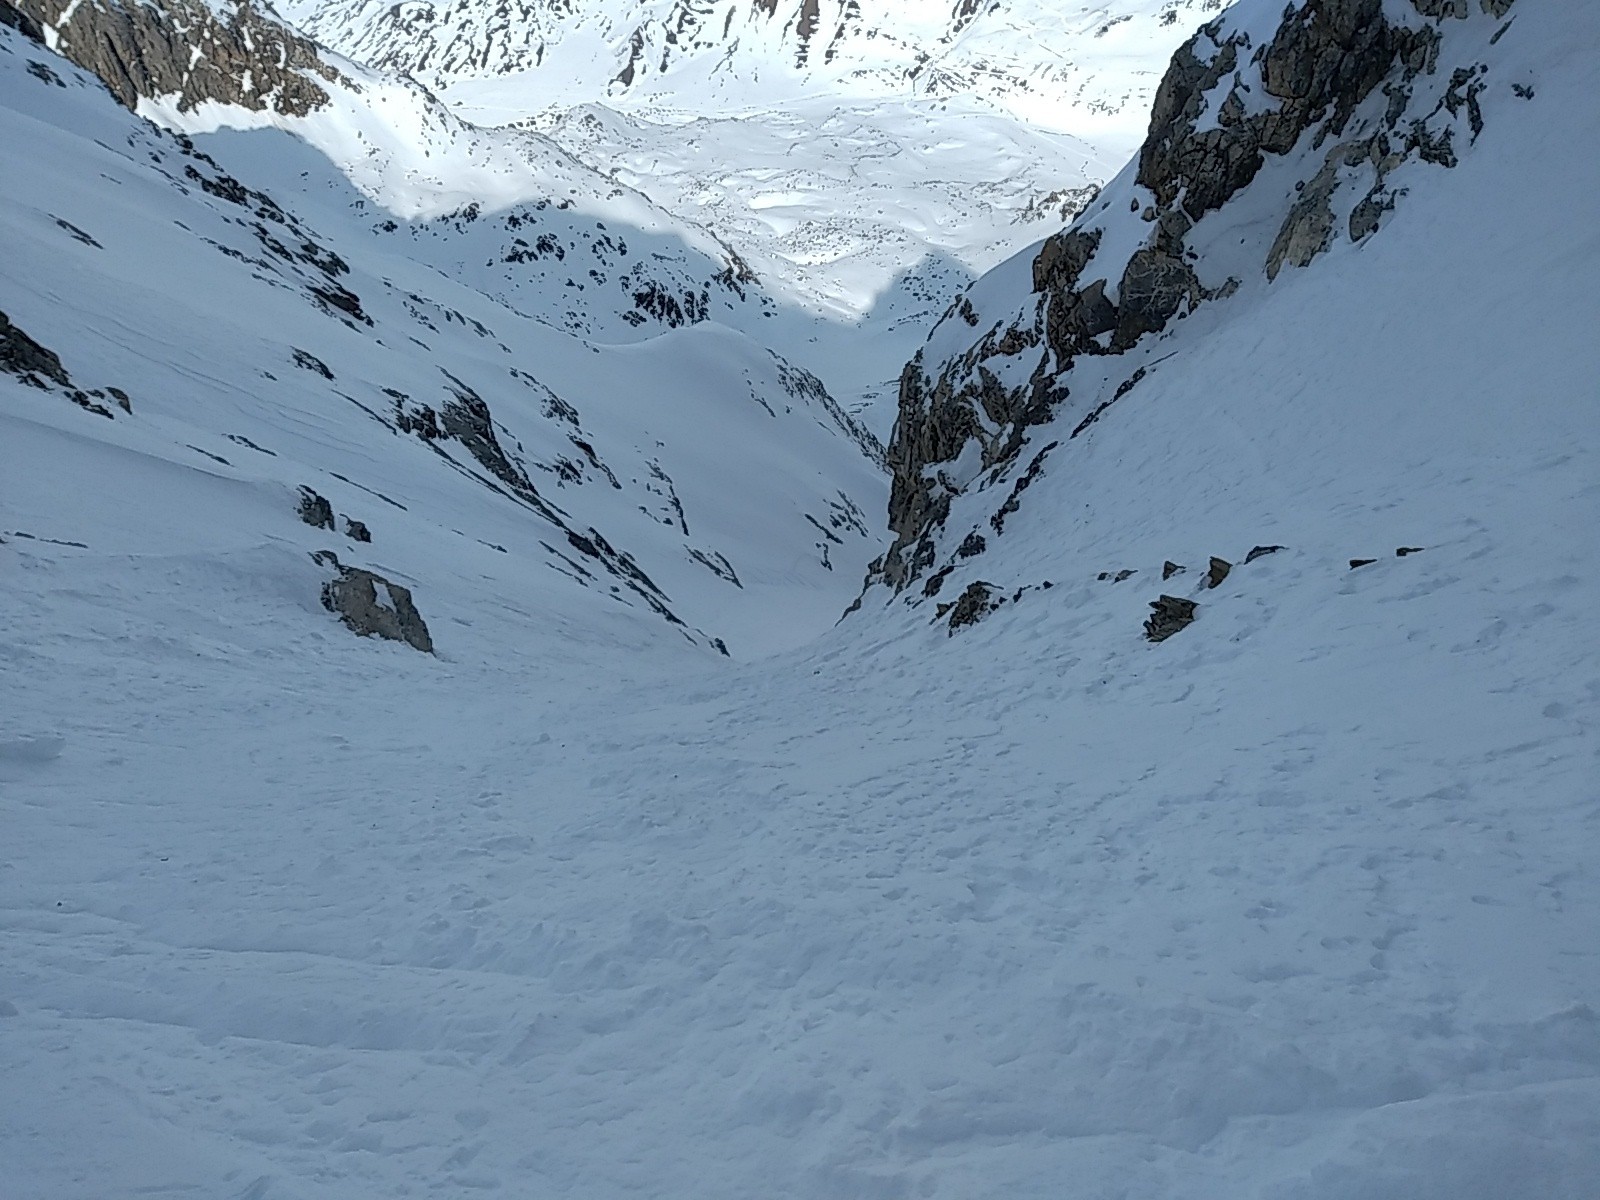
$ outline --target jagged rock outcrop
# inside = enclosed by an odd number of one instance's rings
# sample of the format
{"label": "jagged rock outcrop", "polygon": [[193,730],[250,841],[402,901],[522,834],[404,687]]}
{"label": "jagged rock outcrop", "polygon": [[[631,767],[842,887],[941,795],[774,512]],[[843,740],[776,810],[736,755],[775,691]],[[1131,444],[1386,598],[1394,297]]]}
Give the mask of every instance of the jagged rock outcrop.
{"label": "jagged rock outcrop", "polygon": [[71,386],[71,381],[57,354],[35,340],[24,331],[13,324],[4,312],[0,310],[0,369],[16,375],[35,386],[41,386],[47,380],[62,388]]}
{"label": "jagged rock outcrop", "polygon": [[330,502],[311,488],[303,486],[299,490],[297,513],[302,522],[315,528],[331,530],[335,529],[335,516]]}
{"label": "jagged rock outcrop", "polygon": [[323,606],[338,616],[348,629],[361,636],[373,636],[405,643],[424,653],[433,653],[433,642],[426,624],[414,604],[409,590],[372,571],[341,564],[332,551],[319,551],[313,557],[320,564],[331,568],[337,573],[323,585],[321,597]]}
{"label": "jagged rock outcrop", "polygon": [[[1254,256],[1256,285],[1313,262],[1343,236],[1355,242],[1374,235],[1405,192],[1390,177],[1409,164],[1455,165],[1458,146],[1481,133],[1484,64],[1467,58],[1441,65],[1442,23],[1472,19],[1480,46],[1487,47],[1510,0],[1465,5],[1432,0],[1308,0],[1296,5],[1243,4],[1206,25],[1174,56],[1154,100],[1149,129],[1133,171],[1107,187],[1090,211],[1040,245],[1031,264],[1031,293],[1006,292],[985,279],[952,305],[925,348],[901,373],[898,422],[886,457],[893,476],[889,515],[894,540],[867,579],[901,591],[920,576],[959,561],[954,533],[946,546],[943,529],[955,497],[1016,479],[990,521],[997,535],[1046,451],[1016,474],[1031,429],[1070,409],[1075,419],[1067,442],[1084,434],[1143,380],[1156,361],[1151,344],[1201,305],[1223,302],[1243,285],[1238,263]],[[1243,225],[1221,214],[1236,202],[1250,205]],[[1259,187],[1252,186],[1275,156],[1286,164]],[[1106,365],[1121,356],[1127,368]]]}
{"label": "jagged rock outcrop", "polygon": [[330,102],[325,84],[343,80],[317,44],[295,32],[270,11],[247,0],[212,5],[200,0],[148,0],[126,5],[110,0],[12,0],[16,10],[64,57],[99,76],[122,104],[135,109],[140,99],[173,99],[179,111],[190,111],[209,101],[290,116],[304,116]]}
{"label": "jagged rock outcrop", "polygon": [[949,616],[948,629],[951,634],[961,628],[975,624],[999,605],[994,598],[992,585],[979,581],[969,585],[951,607]]}
{"label": "jagged rock outcrop", "polygon": [[[1417,30],[1389,22],[1381,0],[1310,0],[1297,9],[1291,6],[1270,42],[1255,48],[1248,30],[1222,37],[1219,23],[1210,24],[1176,55],[1155,98],[1149,135],[1140,150],[1138,179],[1165,208],[1175,204],[1193,221],[1220,207],[1253,179],[1268,154],[1286,154],[1310,126],[1318,125],[1317,142],[1342,133],[1358,105],[1402,63],[1405,77],[1429,69],[1439,36],[1425,25]],[[1277,103],[1247,115],[1252,88],[1238,70],[1244,61],[1255,67],[1260,89]],[[1214,125],[1201,120],[1213,102],[1218,105]],[[1232,83],[1217,102],[1211,95],[1224,80]],[[1208,43],[1216,49],[1205,61],[1196,55]]]}
{"label": "jagged rock outcrop", "polygon": [[1185,598],[1163,595],[1149,604],[1153,611],[1143,626],[1147,640],[1156,643],[1163,641],[1185,628],[1194,621],[1198,605],[1193,601]]}
{"label": "jagged rock outcrop", "polygon": [[4,312],[0,312],[0,370],[13,375],[28,386],[45,390],[59,389],[66,398],[84,410],[109,419],[116,415],[103,402],[109,400],[126,413],[132,413],[131,401],[126,391],[114,386],[86,389],[76,386],[57,354],[37,341],[13,323]]}

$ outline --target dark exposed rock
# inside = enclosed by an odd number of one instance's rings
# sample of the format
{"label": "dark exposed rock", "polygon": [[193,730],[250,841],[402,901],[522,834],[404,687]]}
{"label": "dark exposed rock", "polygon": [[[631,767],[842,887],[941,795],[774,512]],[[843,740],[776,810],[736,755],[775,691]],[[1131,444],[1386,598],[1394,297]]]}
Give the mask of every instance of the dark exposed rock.
{"label": "dark exposed rock", "polygon": [[743,590],[743,585],[731,563],[725,556],[717,552],[706,552],[690,547],[687,551],[690,558],[704,566],[714,575]]}
{"label": "dark exposed rock", "polygon": [[346,516],[345,521],[345,534],[353,540],[362,543],[369,543],[373,540],[371,534],[365,523]]}
{"label": "dark exposed rock", "polygon": [[1162,580],[1165,581],[1176,575],[1184,572],[1186,568],[1169,560],[1164,562],[1162,570]]}
{"label": "dark exposed rock", "polygon": [[323,606],[337,615],[346,626],[360,636],[373,636],[404,642],[425,653],[432,653],[434,649],[429,629],[413,603],[410,590],[368,570],[342,565],[331,551],[320,551],[313,555],[316,561],[335,570],[336,576],[323,584],[321,597]]}
{"label": "dark exposed rock", "polygon": [[131,414],[132,410],[131,401],[127,393],[120,388],[113,386],[107,386],[104,390],[118,405],[125,412]]}
{"label": "dark exposed rock", "polygon": [[1020,507],[1020,496],[1039,476],[1045,459],[1060,443],[1052,441],[1042,448],[1031,460],[1028,467],[1015,482],[1007,499],[990,518],[990,524],[996,534],[1002,534],[1006,518]]}
{"label": "dark exposed rock", "polygon": [[91,235],[79,227],[61,218],[55,218],[56,225],[79,243],[97,249],[104,249],[104,246]]}
{"label": "dark exposed rock", "polygon": [[1122,569],[1114,573],[1108,572],[1102,572],[1097,575],[1097,581],[1109,581],[1115,583],[1120,583],[1133,576],[1138,571],[1131,569]]}
{"label": "dark exposed rock", "polygon": [[796,366],[774,352],[768,351],[781,385],[790,396],[821,408],[837,428],[843,433],[874,463],[880,466],[886,465],[886,449],[874,433],[862,422],[844,409],[828,391],[822,380],[810,372]]}
{"label": "dark exposed rock", "polygon": [[1404,557],[1416,553],[1421,552],[1425,547],[1405,546],[1397,547],[1395,554],[1399,557]]}
{"label": "dark exposed rock", "polygon": [[0,0],[0,24],[15,29],[28,39],[43,45],[44,39],[42,30],[36,20],[20,10],[7,0]]}
{"label": "dark exposed rock", "polygon": [[1181,259],[1155,247],[1144,247],[1131,256],[1121,278],[1115,331],[1111,345],[1113,352],[1124,351],[1147,333],[1158,332],[1182,309],[1195,307],[1202,298],[1203,290],[1192,268]]}
{"label": "dark exposed rock", "polygon": [[[13,374],[25,385],[46,390],[52,385],[63,389],[66,398],[86,411],[111,419],[115,416],[108,407],[98,402],[107,398],[107,391],[100,389],[85,390],[75,386],[56,354],[35,340],[11,322],[5,313],[0,312],[0,370]],[[113,388],[116,403],[126,411],[131,412],[131,404],[123,391]]]}
{"label": "dark exposed rock", "polygon": [[957,551],[957,558],[968,558],[983,553],[986,547],[986,541],[983,536],[974,531],[966,536]]}
{"label": "dark exposed rock", "polygon": [[302,117],[327,104],[330,96],[322,84],[343,81],[339,73],[322,59],[317,45],[290,29],[268,10],[245,0],[213,6],[201,0],[142,0],[138,3],[79,3],[74,0],[9,0],[27,19],[56,32],[56,48],[64,57],[100,77],[118,100],[132,110],[141,99],[176,96],[178,110],[188,112],[207,101]]}
{"label": "dark exposed rock", "polygon": [[25,382],[42,388],[46,380],[62,387],[71,387],[71,381],[58,356],[13,324],[4,312],[0,312],[0,369],[19,376]]}
{"label": "dark exposed rock", "polygon": [[103,405],[95,401],[94,397],[103,398],[103,393],[98,390],[87,392],[76,388],[68,390],[66,394],[68,399],[87,411],[110,419],[114,417],[113,413]]}
{"label": "dark exposed rock", "polygon": [[1033,264],[1034,291],[1049,298],[1045,321],[1045,333],[1048,343],[1062,360],[1099,350],[1095,338],[1112,330],[1117,324],[1117,311],[1105,296],[1106,280],[1098,280],[1082,290],[1078,288],[1079,277],[1100,244],[1101,232],[1070,229],[1045,240]]}
{"label": "dark exposed rock", "polygon": [[331,530],[335,529],[335,516],[329,501],[309,487],[301,486],[299,490],[298,515],[303,522],[313,527]]}
{"label": "dark exposed rock", "polygon": [[1139,182],[1152,190],[1162,205],[1170,205],[1187,184],[1194,191],[1185,207],[1194,218],[1216,207],[1249,182],[1261,165],[1260,139],[1253,127],[1238,120],[1220,128],[1197,133],[1195,127],[1204,111],[1206,94],[1237,68],[1237,47],[1226,43],[1210,61],[1202,61],[1195,53],[1198,37],[1176,51],[1154,97],[1149,130],[1139,156]]}
{"label": "dark exposed rock", "polygon": [[[1280,103],[1246,116],[1242,105],[1231,106],[1232,119],[1207,127],[1201,119],[1208,104],[1207,95],[1237,69],[1239,53],[1249,42],[1226,42],[1209,61],[1201,62],[1194,48],[1218,30],[1211,26],[1175,55],[1154,101],[1150,131],[1140,153],[1139,182],[1149,188],[1164,207],[1180,201],[1183,211],[1194,220],[1219,207],[1252,180],[1264,162],[1264,153],[1283,154],[1314,124],[1325,124],[1320,136],[1342,132],[1353,111],[1400,62],[1412,73],[1426,68],[1438,35],[1429,29],[1414,31],[1388,23],[1379,0],[1310,0],[1297,10],[1291,6],[1271,42],[1258,53],[1266,93]],[[1235,95],[1231,90],[1222,102],[1224,109]]]}
{"label": "dark exposed rock", "polygon": [[1354,569],[1375,563],[1378,560],[1371,558],[1353,558],[1349,560],[1349,569]]}
{"label": "dark exposed rock", "polygon": [[298,348],[292,348],[293,361],[297,367],[317,374],[328,380],[332,380],[336,377],[329,367],[316,356]]}
{"label": "dark exposed rock", "polygon": [[703,288],[698,293],[688,288],[676,293],[652,279],[633,294],[632,299],[636,310],[672,328],[704,321],[709,318],[709,293]]}
{"label": "dark exposed rock", "polygon": [[1185,598],[1162,595],[1159,599],[1150,603],[1152,614],[1145,622],[1144,629],[1147,639],[1152,642],[1160,642],[1185,628],[1194,621],[1197,608],[1196,602]]}
{"label": "dark exposed rock", "polygon": [[1247,555],[1244,561],[1247,565],[1261,557],[1281,551],[1284,547],[1280,545],[1259,545],[1252,548]]}
{"label": "dark exposed rock", "polygon": [[527,497],[536,497],[536,492],[525,471],[512,462],[500,444],[494,429],[492,415],[486,402],[471,387],[449,376],[453,398],[442,405],[438,416],[443,435],[459,441],[485,469],[517,492]]}
{"label": "dark exposed rock", "polygon": [[1226,579],[1232,568],[1232,564],[1213,555],[1209,561],[1209,568],[1205,580],[1205,588],[1212,589],[1218,587]]}
{"label": "dark exposed rock", "polygon": [[993,598],[993,586],[984,582],[979,581],[968,585],[959,598],[950,606],[949,631],[952,635],[957,629],[974,624],[1000,606]]}
{"label": "dark exposed rock", "polygon": [[1358,242],[1376,232],[1384,214],[1394,209],[1395,197],[1391,194],[1386,194],[1376,187],[1352,209],[1348,224],[1349,237],[1352,242]]}

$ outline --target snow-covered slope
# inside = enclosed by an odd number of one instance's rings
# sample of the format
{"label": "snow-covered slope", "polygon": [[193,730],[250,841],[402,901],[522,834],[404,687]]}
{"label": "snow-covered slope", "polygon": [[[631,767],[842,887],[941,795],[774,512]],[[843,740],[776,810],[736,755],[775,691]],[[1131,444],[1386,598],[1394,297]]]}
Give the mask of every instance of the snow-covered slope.
{"label": "snow-covered slope", "polygon": [[[226,189],[204,161],[126,124],[38,49],[1,55],[9,138],[41,149],[42,176],[4,180],[3,308],[115,416],[73,406],[70,385],[0,386],[0,962],[0,1152],[8,1187],[25,1196],[200,1195],[296,1200],[412,1195],[1201,1200],[1591,1200],[1600,1170],[1600,955],[1595,948],[1600,656],[1590,630],[1600,589],[1595,234],[1581,200],[1598,192],[1600,18],[1573,6],[1386,2],[1246,3],[1177,62],[1152,151],[1078,227],[1101,233],[1087,270],[1060,237],[980,281],[910,372],[897,452],[899,569],[836,628],[760,662],[707,654],[625,589],[631,607],[470,542],[557,528],[336,396],[380,381],[421,399],[441,360],[525,443],[530,478],[649,567],[699,543],[593,501],[671,505],[631,486],[635,421],[656,437],[696,538],[705,519],[774,568],[792,475],[755,447],[751,479],[681,460],[711,427],[754,447],[727,363],[784,374],[737,336],[702,327],[622,350],[595,350],[503,311],[429,268],[426,290],[386,242],[310,206],[296,227],[343,255],[373,330],[351,329],[301,299],[321,268],[250,267],[284,286],[227,278],[249,306],[219,312],[215,242],[270,263],[277,257],[185,168]],[[319,547],[413,583],[439,654],[350,637],[316,607]],[[548,432],[470,349],[559,391],[625,489],[611,492],[568,439],[585,484],[551,485]],[[770,644],[807,637],[818,567],[752,596]],[[296,522],[294,484],[320,481],[337,510],[371,522],[370,548]],[[1324,64],[1270,102],[1249,64],[1262,45]],[[310,170],[287,137],[256,132],[214,142],[218,163],[246,154]],[[379,275],[500,334],[511,356],[437,312],[420,328]],[[1197,602],[1193,623],[1152,645],[1140,625],[1159,595]],[[1240,115],[1256,136],[1300,125],[1241,180]],[[1378,160],[1327,155],[1381,130],[1396,141]],[[280,335],[324,358],[337,381],[289,365]],[[762,425],[789,439],[816,427],[799,403]],[[1380,37],[1327,45],[1341,11]],[[100,385],[142,378],[129,414]],[[1212,126],[1236,70],[1243,112]],[[649,391],[611,395],[626,360]],[[434,444],[481,477],[459,439]],[[409,517],[330,472],[406,502]],[[707,415],[683,442],[675,409]],[[688,620],[714,632],[707,591]],[[1348,221],[1375,194],[1378,227]]]}
{"label": "snow-covered slope", "polygon": [[879,403],[928,322],[971,280],[1038,236],[1034,222],[1061,224],[1117,167],[1143,136],[1145,112],[1167,54],[1218,0],[1149,0],[1061,5],[1021,1],[1003,5],[774,3],[670,4],[363,4],[293,3],[284,11],[317,37],[363,63],[423,78],[455,113],[481,127],[536,127],[619,184],[644,192],[687,224],[708,226],[743,258],[785,308],[755,335],[781,345],[887,430],[893,404]]}
{"label": "snow-covered slope", "polygon": [[[1262,404],[1294,403],[1334,419],[1349,439],[1371,439],[1399,476],[1455,429],[1498,423],[1477,413],[1428,439],[1374,437],[1378,419],[1355,404],[1393,410],[1396,395],[1422,393],[1449,407],[1496,375],[1456,343],[1487,355],[1490,344],[1461,330],[1490,320],[1490,309],[1450,312],[1479,298],[1498,312],[1509,281],[1479,264],[1498,226],[1513,224],[1527,241],[1573,235],[1561,224],[1525,222],[1479,198],[1462,202],[1472,177],[1519,197],[1518,171],[1482,157],[1560,119],[1570,128],[1538,135],[1546,146],[1581,145],[1592,129],[1590,106],[1540,102],[1531,53],[1514,55],[1519,19],[1499,0],[1469,14],[1451,4],[1431,19],[1406,0],[1319,0],[1282,12],[1270,3],[1241,3],[1197,34],[1174,58],[1155,103],[1150,132],[1138,156],[1071,227],[1009,260],[954,303],[902,377],[898,420],[889,455],[896,475],[890,518],[897,537],[873,578],[923,599],[992,563],[976,547],[1003,536],[1039,474],[1069,474],[1113,422],[1136,420],[1175,385],[1194,396],[1189,355],[1211,356],[1242,381],[1254,379],[1258,355],[1214,348],[1239,329],[1251,344],[1304,294],[1335,281],[1330,305],[1377,315],[1392,331],[1378,342],[1351,336],[1331,312],[1307,319],[1303,333],[1273,351],[1304,382],[1283,397],[1262,390]],[[1429,243],[1428,255],[1480,281],[1450,283],[1385,263],[1378,276],[1404,282],[1376,288],[1341,285],[1342,273],[1425,243],[1421,234],[1393,237],[1388,225],[1403,219],[1425,227],[1448,226],[1448,240]],[[1568,379],[1586,309],[1556,305],[1565,315],[1552,319],[1539,356]],[[1556,152],[1544,178],[1542,195],[1585,195],[1587,165]],[[1293,400],[1301,388],[1347,390],[1356,371],[1369,381],[1347,402]],[[1188,422],[1229,442],[1240,433],[1208,418],[1221,399],[1209,396]],[[1522,405],[1522,397],[1493,393],[1479,403]],[[1387,299],[1404,285],[1419,312]],[[1329,459],[1345,473],[1355,445]],[[1343,367],[1309,365],[1319,354],[1333,354]],[[1461,212],[1475,203],[1483,214],[1468,223]],[[1541,287],[1537,271],[1526,278],[1530,296]]]}
{"label": "snow-covered slope", "polygon": [[[600,347],[555,330],[451,278],[413,250],[429,229],[375,233],[348,183],[303,143],[273,129],[214,136],[205,145],[159,135],[44,49],[7,37],[5,133],[37,166],[4,182],[8,246],[0,309],[26,338],[58,356],[61,370],[5,374],[8,455],[43,462],[84,456],[104,485],[184,508],[189,486],[230,498],[205,541],[303,577],[313,571],[305,551],[336,545],[339,554],[371,555],[413,584],[425,617],[451,611],[468,630],[475,593],[518,594],[521,610],[592,608],[596,597],[685,627],[700,641],[798,638],[832,620],[868,545],[861,512],[879,495],[872,447],[813,379],[733,331],[704,323],[631,347]],[[90,543],[89,557],[163,556],[192,532],[168,533],[148,512],[94,540],[71,536],[59,471],[40,478],[10,471],[12,529]],[[296,486],[307,486],[371,528],[371,551],[295,521]],[[73,391],[113,387],[129,396],[130,414],[100,395],[69,404]],[[786,632],[767,624],[774,607],[807,595]],[[313,223],[286,204],[295,188],[319,198]],[[523,228],[530,241],[547,232],[539,212]],[[435,629],[440,652],[450,652],[450,632]],[[622,229],[608,232],[619,256]]]}
{"label": "snow-covered slope", "polygon": [[694,219],[673,216],[625,183],[580,162],[543,135],[526,129],[485,129],[463,121],[415,82],[383,75],[333,54],[295,33],[269,10],[225,0],[163,0],[158,4],[80,4],[55,0],[20,0],[20,9],[55,50],[110,81],[118,100],[167,128],[190,134],[265,128],[285,130],[320,151],[344,178],[312,165],[299,180],[287,174],[276,183],[279,194],[308,193],[319,208],[336,201],[378,233],[411,243],[397,252],[435,265],[540,319],[579,334],[626,342],[706,319],[758,330],[776,307],[740,256]]}

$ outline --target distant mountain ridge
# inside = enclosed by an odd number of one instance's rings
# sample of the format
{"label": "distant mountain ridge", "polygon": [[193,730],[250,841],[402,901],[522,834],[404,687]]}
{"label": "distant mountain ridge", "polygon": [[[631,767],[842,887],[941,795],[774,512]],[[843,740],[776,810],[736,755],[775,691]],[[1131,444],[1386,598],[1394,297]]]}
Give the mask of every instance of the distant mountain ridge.
{"label": "distant mountain ridge", "polygon": [[388,3],[383,0],[287,0],[283,11],[300,27],[359,61],[412,75],[432,86],[538,71],[548,78],[586,83],[587,98],[682,99],[690,109],[719,94],[736,103],[748,93],[837,91],[872,95],[981,96],[1059,128],[1074,115],[1142,111],[1148,92],[1128,88],[1122,70],[1145,57],[1142,48],[1171,42],[1155,30],[1188,26],[1221,6],[1221,0],[1113,0],[1109,3],[957,0],[914,0],[901,4],[864,0],[649,0],[642,4],[603,0],[516,0]]}

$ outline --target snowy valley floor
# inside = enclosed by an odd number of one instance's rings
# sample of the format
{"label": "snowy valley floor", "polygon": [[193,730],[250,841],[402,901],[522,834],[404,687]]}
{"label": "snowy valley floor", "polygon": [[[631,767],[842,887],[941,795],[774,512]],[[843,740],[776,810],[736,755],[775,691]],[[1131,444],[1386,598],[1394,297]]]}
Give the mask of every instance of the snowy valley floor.
{"label": "snowy valley floor", "polygon": [[[1585,676],[1594,554],[1559,526],[1516,544],[1467,519],[1425,553],[1349,571],[1339,549],[1284,551],[1235,570],[1191,629],[1155,648],[1136,636],[1151,586],[1070,579],[961,635],[855,617],[800,652],[733,664],[680,644],[583,645],[556,631],[518,640],[512,618],[455,657],[356,639],[269,590],[219,586],[215,567],[162,559],[138,569],[63,546],[5,545],[13,597],[4,658],[0,874],[0,1130],[7,1196],[63,1200],[142,1195],[348,1200],[382,1197],[1263,1197],[1582,1200],[1600,1177],[1600,965],[1595,888],[1597,675]],[[1538,495],[1590,499],[1595,486],[1560,456],[1545,464]]]}

